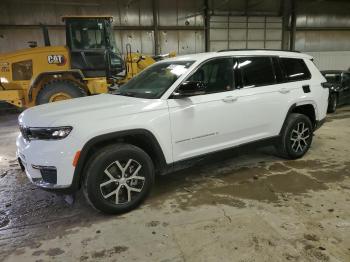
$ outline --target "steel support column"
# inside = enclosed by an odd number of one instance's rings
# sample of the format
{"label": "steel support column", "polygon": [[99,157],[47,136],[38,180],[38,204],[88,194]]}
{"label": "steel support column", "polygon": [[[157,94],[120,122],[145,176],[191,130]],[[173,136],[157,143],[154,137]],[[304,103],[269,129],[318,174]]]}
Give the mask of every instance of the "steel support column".
{"label": "steel support column", "polygon": [[159,16],[158,0],[153,0],[152,2],[153,20],[154,41],[154,53],[155,55],[159,55],[160,54],[159,41],[159,24],[158,20]]}
{"label": "steel support column", "polygon": [[290,42],[290,51],[294,51],[295,50],[295,46],[296,28],[296,20],[297,16],[296,5],[296,0],[291,0],[291,10],[290,21],[291,25],[290,38],[289,44]]}
{"label": "steel support column", "polygon": [[207,53],[210,49],[210,22],[209,5],[209,0],[204,0],[204,18],[205,42],[205,50]]}

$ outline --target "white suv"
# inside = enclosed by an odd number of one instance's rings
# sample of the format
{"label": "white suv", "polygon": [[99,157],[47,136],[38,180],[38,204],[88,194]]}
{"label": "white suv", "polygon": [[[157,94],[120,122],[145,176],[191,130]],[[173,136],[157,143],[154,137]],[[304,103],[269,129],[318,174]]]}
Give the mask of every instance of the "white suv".
{"label": "white suv", "polygon": [[88,200],[95,208],[108,213],[121,213],[135,208],[148,194],[153,184],[156,174],[165,174],[185,160],[226,149],[263,141],[275,144],[282,156],[291,159],[302,157],[308,150],[312,141],[313,131],[323,123],[326,116],[328,96],[328,89],[321,86],[325,79],[313,63],[310,56],[295,52],[252,50],[214,52],[183,56],[158,62],[142,72],[123,86],[114,94],[105,94],[47,104],[28,109],[19,116],[20,134],[17,140],[17,152],[18,158],[28,177],[33,183],[43,188],[72,193],[82,187]]}

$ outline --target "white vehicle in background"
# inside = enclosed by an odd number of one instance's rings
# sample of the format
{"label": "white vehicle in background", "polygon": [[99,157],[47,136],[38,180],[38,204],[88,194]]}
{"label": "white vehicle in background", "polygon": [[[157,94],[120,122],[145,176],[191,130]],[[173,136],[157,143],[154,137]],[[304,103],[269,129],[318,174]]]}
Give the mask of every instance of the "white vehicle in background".
{"label": "white vehicle in background", "polygon": [[276,145],[282,157],[290,159],[300,158],[307,152],[311,145],[313,133],[324,121],[327,109],[328,89],[321,86],[325,79],[313,63],[309,55],[293,52],[258,50],[243,50],[239,51],[226,51],[189,55],[161,61],[143,71],[113,94],[106,94],[47,104],[28,109],[19,116],[20,134],[17,140],[17,155],[29,179],[35,184],[43,188],[72,193],[82,187],[87,198],[93,207],[107,213],[121,213],[133,209],[143,201],[153,185],[156,174],[164,174],[170,171],[178,164],[196,157],[226,149],[264,141]]}

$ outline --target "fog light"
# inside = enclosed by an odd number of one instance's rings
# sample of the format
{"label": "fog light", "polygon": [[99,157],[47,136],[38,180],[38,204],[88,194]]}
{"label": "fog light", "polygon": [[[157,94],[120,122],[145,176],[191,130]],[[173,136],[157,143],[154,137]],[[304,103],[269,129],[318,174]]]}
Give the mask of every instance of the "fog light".
{"label": "fog light", "polygon": [[40,171],[42,178],[42,179],[45,183],[56,184],[57,184],[57,171],[56,167],[50,166],[43,166],[33,165],[31,166],[35,169],[37,169]]}

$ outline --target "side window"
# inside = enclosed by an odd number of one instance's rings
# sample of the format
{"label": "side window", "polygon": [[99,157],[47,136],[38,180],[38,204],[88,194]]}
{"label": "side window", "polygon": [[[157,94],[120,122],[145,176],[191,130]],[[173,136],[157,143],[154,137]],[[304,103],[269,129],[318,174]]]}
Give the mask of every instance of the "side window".
{"label": "side window", "polygon": [[233,64],[233,58],[219,58],[217,59],[211,60],[202,65],[188,80],[189,81],[201,82],[205,84],[206,93],[212,93],[225,91],[229,91],[234,89]]}
{"label": "side window", "polygon": [[274,70],[276,77],[276,81],[277,83],[281,83],[284,82],[284,79],[282,70],[280,64],[279,59],[278,57],[274,57],[272,58],[274,69]]}
{"label": "side window", "polygon": [[310,79],[311,75],[303,59],[289,58],[280,58],[280,62],[281,64],[287,81],[298,81]]}
{"label": "side window", "polygon": [[270,57],[243,57],[239,59],[238,67],[241,71],[242,77],[244,87],[255,87],[274,84],[276,83],[275,75],[271,59]]}

